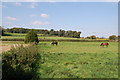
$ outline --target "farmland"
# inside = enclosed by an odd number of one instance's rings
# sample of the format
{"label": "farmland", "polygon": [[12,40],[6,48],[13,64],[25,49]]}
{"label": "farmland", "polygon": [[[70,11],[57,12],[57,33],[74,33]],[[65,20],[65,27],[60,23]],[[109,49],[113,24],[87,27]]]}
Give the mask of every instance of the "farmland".
{"label": "farmland", "polygon": [[117,43],[115,42],[111,42],[109,47],[108,48],[104,47],[100,47],[99,44],[101,43],[97,42],[60,42],[58,46],[53,46],[48,42],[40,42],[38,46],[39,46],[40,53],[42,58],[42,64],[39,64],[41,68],[40,68],[38,73],[42,75],[39,76],[42,78],[117,78],[118,76],[118,64],[117,66],[118,60],[118,50]]}
{"label": "farmland", "polygon": [[[116,42],[109,42],[109,47],[101,47],[99,46],[101,42],[67,42],[61,41],[63,42],[58,42],[58,46],[54,45],[53,47],[51,44],[51,42],[44,42],[40,41],[38,45],[37,45],[38,47],[39,53],[41,56],[39,60],[38,58],[38,64],[37,62],[38,67],[36,67],[37,70],[36,75],[40,77],[41,78],[118,78],[118,43]],[[83,40],[79,38],[57,37],[59,36],[45,36],[42,34],[38,34],[39,39],[49,39],[58,40],[58,39],[62,40],[66,39],[79,40]],[[6,33],[9,35],[5,36],[2,36],[2,39],[24,39],[26,34],[12,33]],[[24,42],[22,41],[2,41],[1,47],[2,46],[8,46],[8,47],[14,44],[24,44]]]}
{"label": "farmland", "polygon": [[120,42],[120,33],[118,30],[118,20],[117,16],[118,12],[118,5],[117,1],[108,0],[92,1],[70,0],[25,0],[17,2],[7,0],[2,2],[2,4],[0,4],[2,11],[0,30],[0,45],[1,63],[1,68],[0,70],[2,74],[1,76],[3,80],[42,80],[46,79],[50,80],[54,79],[58,80],[60,79],[67,80],[75,80],[73,79],[82,80],[106,80],[106,79],[110,80],[119,79],[119,53],[118,49],[120,45],[117,44]]}

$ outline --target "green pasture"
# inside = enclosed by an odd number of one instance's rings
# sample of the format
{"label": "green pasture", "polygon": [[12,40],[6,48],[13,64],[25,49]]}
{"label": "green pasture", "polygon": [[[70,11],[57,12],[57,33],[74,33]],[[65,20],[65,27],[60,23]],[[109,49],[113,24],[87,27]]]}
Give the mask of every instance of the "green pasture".
{"label": "green pasture", "polygon": [[40,68],[38,69],[38,73],[41,78],[118,78],[118,43],[116,42],[110,42],[109,45],[110,43],[109,47],[100,47],[100,42],[59,42],[58,46],[53,46],[49,43],[51,42],[40,42],[38,46],[39,47],[39,51],[41,55],[40,63],[39,64]]}

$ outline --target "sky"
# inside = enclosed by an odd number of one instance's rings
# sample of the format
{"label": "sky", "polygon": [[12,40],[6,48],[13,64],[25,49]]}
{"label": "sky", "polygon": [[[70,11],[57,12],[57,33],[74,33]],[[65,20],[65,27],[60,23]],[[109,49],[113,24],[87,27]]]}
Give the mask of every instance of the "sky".
{"label": "sky", "polygon": [[0,1],[5,2],[119,2],[119,0],[0,0]]}
{"label": "sky", "polygon": [[116,2],[56,2],[52,1],[54,2],[3,2],[1,8],[2,6],[2,24],[5,28],[20,27],[28,28],[41,29],[48,29],[48,30],[52,29],[57,30],[61,29],[66,30],[73,30],[82,32],[81,35],[81,37],[92,36],[90,35],[95,35],[98,37],[104,37],[108,38],[111,35],[117,35],[118,33],[118,3]]}

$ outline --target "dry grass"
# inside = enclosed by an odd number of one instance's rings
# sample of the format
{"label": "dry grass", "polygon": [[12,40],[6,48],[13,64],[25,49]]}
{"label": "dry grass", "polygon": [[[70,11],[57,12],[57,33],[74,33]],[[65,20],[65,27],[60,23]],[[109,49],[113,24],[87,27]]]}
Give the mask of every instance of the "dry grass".
{"label": "dry grass", "polygon": [[21,45],[22,43],[24,47],[30,45],[28,44],[24,44],[23,42],[19,42],[7,41],[2,41],[0,45],[0,53],[5,52],[9,50],[13,47],[15,48]]}

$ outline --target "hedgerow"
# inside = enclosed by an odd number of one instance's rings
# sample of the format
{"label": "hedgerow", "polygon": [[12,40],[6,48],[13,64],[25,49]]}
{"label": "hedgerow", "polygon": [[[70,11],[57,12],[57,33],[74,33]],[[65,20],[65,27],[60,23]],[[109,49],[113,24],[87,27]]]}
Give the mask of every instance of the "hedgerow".
{"label": "hedgerow", "polygon": [[6,52],[2,53],[3,54],[2,57],[2,80],[31,80],[35,75],[36,66],[35,66],[38,55],[38,50],[36,45],[31,45],[24,47],[23,45],[19,45],[21,46],[14,47],[10,50]]}

